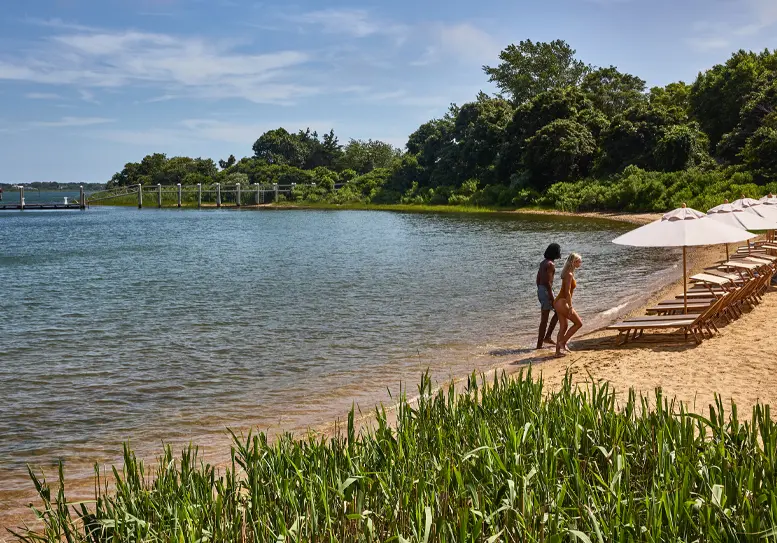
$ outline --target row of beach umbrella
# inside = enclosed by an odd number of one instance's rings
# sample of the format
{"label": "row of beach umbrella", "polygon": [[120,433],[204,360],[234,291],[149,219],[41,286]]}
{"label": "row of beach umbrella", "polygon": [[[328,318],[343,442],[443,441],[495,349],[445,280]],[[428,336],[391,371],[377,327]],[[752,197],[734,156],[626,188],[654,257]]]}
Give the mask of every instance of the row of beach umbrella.
{"label": "row of beach umbrella", "polygon": [[660,219],[640,227],[614,239],[613,243],[621,245],[643,247],[683,247],[683,277],[684,297],[687,311],[687,277],[686,247],[725,244],[728,257],[728,244],[748,241],[757,236],[750,231],[770,231],[777,230],[777,199],[770,194],[759,200],[744,197],[731,203],[726,202],[709,210],[707,214],[683,206],[666,214]]}

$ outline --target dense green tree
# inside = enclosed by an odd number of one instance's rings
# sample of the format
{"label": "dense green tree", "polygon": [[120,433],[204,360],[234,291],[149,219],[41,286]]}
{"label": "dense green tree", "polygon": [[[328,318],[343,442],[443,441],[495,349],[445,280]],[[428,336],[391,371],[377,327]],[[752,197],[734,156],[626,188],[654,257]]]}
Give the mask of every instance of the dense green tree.
{"label": "dense green tree", "polygon": [[230,155],[226,161],[222,159],[219,160],[219,166],[222,170],[227,169],[231,167],[236,164],[236,159],[234,155],[230,154]]}
{"label": "dense green tree", "polygon": [[512,119],[513,109],[509,102],[500,98],[492,98],[481,92],[476,101],[462,105],[456,116],[453,127],[453,141],[449,145],[447,160],[452,160],[455,166],[455,171],[448,181],[458,185],[469,179],[479,179],[487,183],[492,181],[491,177],[494,166],[498,162],[500,149],[505,137],[505,129]]}
{"label": "dense green tree", "polygon": [[510,178],[524,170],[523,159],[528,139],[544,127],[557,120],[572,120],[587,127],[594,139],[598,139],[599,135],[609,124],[604,114],[597,110],[591,101],[578,87],[569,87],[543,92],[530,101],[519,106],[505,129],[505,137],[502,146],[498,166],[498,174],[503,183],[509,182]]}
{"label": "dense green tree", "polygon": [[777,71],[777,51],[773,52],[767,50],[759,54],[740,50],[732,55],[725,64],[715,66],[706,72],[700,73],[691,89],[691,104],[693,114],[709,137],[713,147],[716,147],[725,134],[733,130],[739,122],[739,114],[747,99],[757,88],[758,84],[766,74]]}
{"label": "dense green tree", "polygon": [[608,118],[612,118],[646,99],[645,91],[646,87],[645,81],[638,77],[618,71],[616,67],[612,66],[608,68],[598,68],[586,74],[581,83],[581,89],[596,108],[603,112]]}
{"label": "dense green tree", "polygon": [[185,184],[191,183],[193,178],[189,174],[196,174],[205,180],[212,180],[217,173],[218,169],[212,159],[181,157],[173,157],[168,159],[165,154],[157,153],[144,157],[140,163],[127,163],[121,172],[117,172],[111,179],[112,185],[122,186],[140,184],[154,184],[173,185],[178,183]]}
{"label": "dense green tree", "polygon": [[691,86],[681,81],[682,82],[671,83],[664,87],[655,87],[651,88],[648,98],[649,98],[650,104],[656,107],[662,107],[667,109],[674,108],[683,113],[684,120],[690,115],[691,109],[690,95],[691,91]]}
{"label": "dense green tree", "polygon": [[441,161],[450,162],[446,156],[451,153],[451,146],[454,142],[454,132],[455,122],[458,112],[458,107],[452,105],[448,111],[441,119],[435,119],[423,124],[414,132],[410,135],[406,147],[409,153],[415,155],[424,175],[418,181],[421,186],[426,186],[431,182],[432,176]]}
{"label": "dense green tree", "polygon": [[291,134],[283,128],[279,128],[263,133],[256,141],[252,147],[256,158],[261,160],[267,164],[287,165],[300,168],[304,165],[307,158],[307,147],[303,138],[298,135]]}
{"label": "dense green tree", "polygon": [[[656,150],[659,142],[665,135],[667,130],[674,125],[682,124],[682,114],[674,108],[665,108],[643,103],[633,107],[614,119],[612,123],[602,136],[601,145],[602,157],[599,165],[602,173],[612,173],[621,171],[630,164],[648,170],[660,169],[656,163]],[[666,145],[668,150],[670,144],[668,139]]]}
{"label": "dense green tree", "polygon": [[517,104],[521,104],[548,90],[578,85],[586,74],[590,71],[590,67],[575,57],[576,51],[561,39],[549,43],[524,40],[517,45],[512,44],[502,51],[499,57],[501,61],[496,67],[484,66],[483,70],[489,77],[489,82],[495,83],[502,93]]}
{"label": "dense green tree", "polygon": [[320,167],[334,168],[342,153],[342,147],[332,129],[320,139],[316,131],[311,132],[309,128],[304,131],[301,130],[295,135],[301,147],[303,156],[301,168],[306,169],[314,169]]}
{"label": "dense green tree", "polygon": [[596,143],[589,129],[581,124],[569,119],[559,119],[550,123],[535,133],[527,142],[524,157],[524,163],[532,181],[532,185],[542,191],[555,182],[574,180],[588,174],[596,149]]}
{"label": "dense green tree", "polygon": [[709,146],[708,138],[695,122],[690,124],[677,124],[666,127],[654,150],[654,160],[655,170],[667,172],[673,172],[688,169],[700,165],[709,160],[708,150]]}
{"label": "dense green tree", "polygon": [[377,140],[361,140],[351,139],[344,149],[338,163],[339,169],[350,169],[355,171],[359,174],[365,174],[376,168],[389,168],[395,160],[401,155],[401,151],[390,144]]}
{"label": "dense green tree", "polygon": [[164,168],[167,161],[167,156],[163,153],[156,153],[146,156],[140,161],[139,174],[152,183],[155,184],[161,183],[164,179]]}
{"label": "dense green tree", "polygon": [[343,148],[333,130],[328,133],[324,134],[320,142],[316,141],[313,145],[312,151],[309,156],[308,161],[308,167],[317,167],[322,166],[331,169],[336,168],[343,154]]}
{"label": "dense green tree", "polygon": [[771,122],[771,126],[764,125],[759,128],[748,140],[741,154],[746,166],[757,178],[757,180],[761,182],[777,181],[777,122]]}
{"label": "dense green tree", "polygon": [[739,120],[736,127],[723,136],[717,148],[718,158],[730,164],[736,164],[742,162],[741,154],[749,139],[763,126],[774,126],[777,109],[777,74],[770,73],[763,77],[754,91],[747,97],[739,115]]}
{"label": "dense green tree", "polygon": [[239,184],[245,186],[249,184],[250,180],[248,175],[244,173],[238,173],[233,173],[228,175],[226,179],[226,183],[233,185]]}

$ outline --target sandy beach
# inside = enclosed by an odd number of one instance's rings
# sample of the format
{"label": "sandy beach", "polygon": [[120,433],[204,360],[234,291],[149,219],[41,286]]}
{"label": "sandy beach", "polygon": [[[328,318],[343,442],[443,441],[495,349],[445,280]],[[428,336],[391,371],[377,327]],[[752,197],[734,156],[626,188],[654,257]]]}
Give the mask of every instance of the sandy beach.
{"label": "sandy beach", "polygon": [[[777,318],[777,288],[771,287],[763,297],[763,302],[733,322],[719,327],[721,332],[697,345],[691,340],[684,342],[661,332],[625,345],[617,345],[618,332],[599,328],[573,338],[569,346],[574,352],[558,359],[553,348],[539,350],[518,348],[498,354],[499,361],[483,376],[488,380],[496,373],[515,375],[530,369],[535,378],[542,377],[548,390],[558,388],[568,373],[574,384],[583,387],[592,381],[609,383],[616,394],[616,401],[627,399],[630,389],[653,400],[656,390],[660,388],[664,398],[682,402],[687,410],[706,415],[718,394],[729,413],[732,400],[736,404],[740,421],[749,419],[755,403],[777,405],[777,373],[773,368],[777,355],[777,337],[765,332],[765,324]],[[695,247],[688,250],[688,276],[726,258],[724,246]],[[682,280],[677,280],[647,294],[642,303],[621,317],[644,315],[646,308],[683,292]],[[589,214],[593,217],[640,224],[645,224],[661,217],[655,214]],[[334,432],[342,423],[333,423],[317,430],[324,435]],[[468,375],[455,379],[456,390],[464,389]],[[369,427],[371,418],[370,414],[360,420],[363,427]],[[449,383],[440,383],[440,389],[446,389]],[[580,308],[581,314],[585,315],[585,308]],[[635,289],[641,284],[635,280]]]}
{"label": "sandy beach", "polygon": [[[514,372],[531,365],[535,374],[539,372],[551,387],[559,385],[567,371],[579,385],[591,379],[609,381],[619,397],[627,395],[629,388],[652,397],[656,388],[661,388],[664,396],[683,402],[688,409],[700,413],[708,413],[709,405],[714,403],[716,394],[720,395],[725,405],[736,402],[740,419],[748,418],[755,403],[777,404],[777,373],[773,370],[777,357],[777,337],[766,332],[765,324],[777,318],[777,289],[772,288],[763,298],[762,303],[735,321],[720,328],[720,334],[697,345],[690,341],[685,343],[674,338],[663,341],[639,341],[621,346],[616,345],[617,332],[603,330],[595,331],[572,341],[571,347],[575,352],[561,359],[554,358],[552,350],[536,352],[516,359],[504,366],[505,371]],[[723,250],[715,248],[696,251],[694,271],[724,257]],[[682,283],[675,283],[654,294],[646,305],[682,292]],[[635,315],[644,314],[644,307],[634,311]]]}

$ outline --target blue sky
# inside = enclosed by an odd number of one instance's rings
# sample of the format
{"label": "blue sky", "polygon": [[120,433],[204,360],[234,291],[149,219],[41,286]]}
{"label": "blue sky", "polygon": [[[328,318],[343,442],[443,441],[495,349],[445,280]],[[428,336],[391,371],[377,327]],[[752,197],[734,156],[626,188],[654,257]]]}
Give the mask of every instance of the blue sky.
{"label": "blue sky", "polygon": [[250,156],[252,143],[264,131],[281,126],[294,131],[308,126],[321,132],[333,128],[343,144],[350,138],[377,138],[403,147],[408,134],[425,121],[444,113],[449,103],[470,101],[479,90],[491,91],[480,66],[497,63],[500,49],[526,38],[544,41],[561,38],[577,49],[580,59],[597,66],[615,65],[646,80],[651,87],[678,80],[693,81],[698,72],[724,60],[737,48],[758,50],[776,47],[777,0],[490,0],[319,2],[300,0],[294,3],[242,0],[6,0],[0,20],[0,182],[59,181],[107,181],[114,172],[152,152],[218,158]]}

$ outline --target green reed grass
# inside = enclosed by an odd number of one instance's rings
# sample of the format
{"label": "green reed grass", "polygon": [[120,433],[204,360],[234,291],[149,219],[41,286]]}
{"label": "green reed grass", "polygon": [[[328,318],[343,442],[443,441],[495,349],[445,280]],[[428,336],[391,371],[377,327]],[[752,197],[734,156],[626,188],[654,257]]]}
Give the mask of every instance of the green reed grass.
{"label": "green reed grass", "polygon": [[310,437],[298,440],[287,434],[271,444],[264,434],[235,437],[229,468],[219,471],[199,460],[193,446],[176,458],[169,447],[151,470],[125,446],[123,468],[112,471],[117,486],[109,492],[98,474],[96,501],[88,505],[69,504],[60,469],[60,488],[55,496],[47,483],[29,471],[43,504],[35,509],[44,527],[15,534],[19,541],[155,541],[174,542],[239,541],[551,542],[672,541],[774,541],[777,537],[777,431],[768,406],[755,406],[750,421],[740,423],[734,404],[727,418],[719,398],[706,417],[690,413],[658,393],[651,399],[630,394],[625,405],[617,409],[613,391],[604,383],[580,391],[567,379],[558,391],[548,394],[530,372],[511,379],[503,374],[488,383],[471,376],[464,393],[433,393],[429,375],[423,376],[417,402],[399,401],[396,425],[390,423],[384,408],[376,409],[373,429],[356,432],[352,410],[345,433],[332,439]]}

